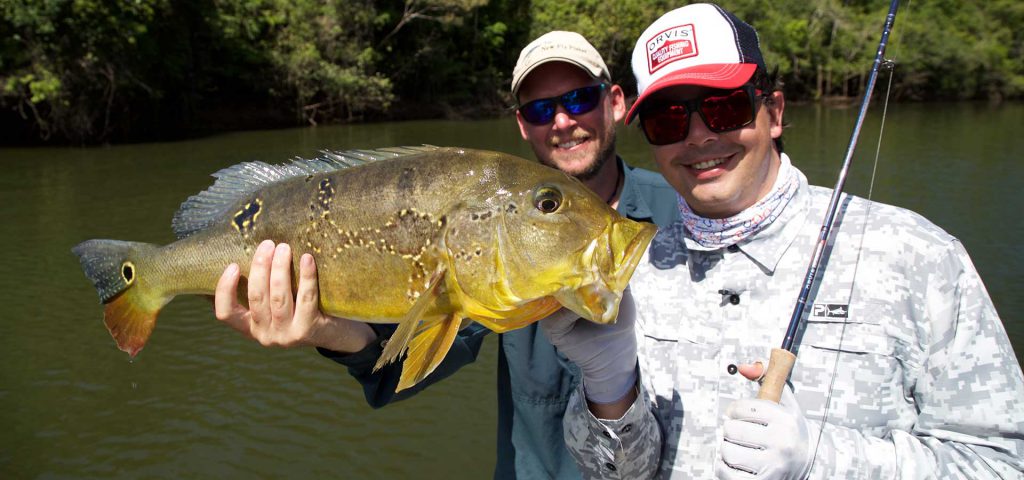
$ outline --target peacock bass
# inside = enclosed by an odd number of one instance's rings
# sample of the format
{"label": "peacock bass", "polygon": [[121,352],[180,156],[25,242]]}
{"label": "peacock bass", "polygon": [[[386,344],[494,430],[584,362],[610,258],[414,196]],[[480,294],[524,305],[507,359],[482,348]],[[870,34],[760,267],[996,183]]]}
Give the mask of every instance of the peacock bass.
{"label": "peacock bass", "polygon": [[497,333],[519,328],[545,317],[564,306],[592,322],[614,322],[623,290],[657,228],[622,217],[578,181],[553,168],[498,152],[424,146],[332,152],[278,166],[249,161],[219,171],[211,188],[187,199],[171,221],[178,240],[165,246],[114,240],[88,240],[72,248],[104,305],[105,324],[119,347],[134,357],[146,344],[162,307],[178,294],[211,294],[227,264],[247,265],[257,245],[264,239],[291,244],[295,270],[302,253],[311,253],[317,263],[321,310],[326,314],[366,322],[399,324],[376,368],[407,354],[397,391],[407,388],[424,379],[444,358],[464,320],[476,321]]}

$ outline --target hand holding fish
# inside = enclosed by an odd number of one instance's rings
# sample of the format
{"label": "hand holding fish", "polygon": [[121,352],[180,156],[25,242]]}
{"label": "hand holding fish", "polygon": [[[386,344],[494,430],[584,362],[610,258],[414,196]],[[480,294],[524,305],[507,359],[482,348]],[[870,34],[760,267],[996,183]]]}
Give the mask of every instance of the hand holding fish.
{"label": "hand holding fish", "polygon": [[299,277],[295,294],[292,293],[292,253],[289,244],[281,243],[276,246],[269,240],[261,243],[253,255],[247,286],[248,308],[240,305],[237,298],[240,270],[235,263],[226,268],[217,285],[214,300],[216,318],[264,346],[289,347],[320,347],[343,353],[355,353],[376,339],[374,331],[364,323],[326,315],[320,311],[316,266],[311,254],[302,255],[299,264]]}
{"label": "hand holding fish", "polygon": [[[716,466],[716,477],[722,479],[802,479],[807,477],[811,466],[817,433],[811,428],[801,409],[791,388],[787,386],[783,390],[781,401],[777,403],[769,400],[755,399],[746,399],[733,402],[727,407],[723,438],[720,451],[721,456]],[[747,379],[756,381],[761,377],[764,367],[760,364],[740,366],[739,371]]]}
{"label": "hand holding fish", "polygon": [[[581,369],[586,397],[593,413],[602,418],[619,418],[635,400],[634,387],[636,383],[637,345],[635,330],[635,308],[632,296],[627,288],[623,294],[616,323],[608,325],[602,325],[587,321],[580,321],[579,315],[567,309],[563,309],[540,321],[540,327],[554,346]],[[621,404],[621,409],[611,406]]]}

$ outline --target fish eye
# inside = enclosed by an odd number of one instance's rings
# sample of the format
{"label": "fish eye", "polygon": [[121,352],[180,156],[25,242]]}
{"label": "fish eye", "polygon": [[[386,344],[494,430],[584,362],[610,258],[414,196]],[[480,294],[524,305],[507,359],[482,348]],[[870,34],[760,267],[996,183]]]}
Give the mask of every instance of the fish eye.
{"label": "fish eye", "polygon": [[534,206],[543,213],[547,214],[556,212],[560,207],[562,203],[562,193],[557,189],[550,187],[542,187],[535,193],[534,200]]}

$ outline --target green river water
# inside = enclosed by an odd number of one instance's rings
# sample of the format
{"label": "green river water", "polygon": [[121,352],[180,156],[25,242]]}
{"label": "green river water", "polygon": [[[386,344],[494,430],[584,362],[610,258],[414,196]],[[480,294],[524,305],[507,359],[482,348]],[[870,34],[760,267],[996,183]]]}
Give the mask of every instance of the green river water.
{"label": "green river water", "polygon": [[[496,336],[488,340],[478,362],[412,399],[376,411],[369,408],[345,370],[311,350],[264,349],[214,320],[208,300],[184,296],[168,305],[146,350],[133,361],[116,349],[101,320],[101,307],[69,248],[90,237],[167,243],[173,239],[169,222],[181,201],[211,184],[210,173],[239,162],[253,160],[280,163],[294,156],[313,156],[320,150],[427,144],[500,150],[533,158],[511,118],[483,121],[426,121],[232,133],[188,141],[93,148],[0,149],[0,253],[0,304],[4,308],[0,353],[0,478],[489,478],[494,464]],[[1024,208],[1024,143],[1015,131],[1024,123],[1024,105],[939,104],[891,106],[872,198],[916,210],[962,240],[983,277],[1020,358],[1024,347],[1024,323],[1021,319],[1024,257],[1016,243],[1024,234],[1024,224],[1018,216]],[[790,127],[785,135],[787,153],[815,184],[833,186],[853,125],[856,110],[788,105]],[[846,191],[867,196],[880,120],[876,112],[866,123]],[[648,148],[634,127],[620,129],[619,151],[630,163],[651,167]]]}

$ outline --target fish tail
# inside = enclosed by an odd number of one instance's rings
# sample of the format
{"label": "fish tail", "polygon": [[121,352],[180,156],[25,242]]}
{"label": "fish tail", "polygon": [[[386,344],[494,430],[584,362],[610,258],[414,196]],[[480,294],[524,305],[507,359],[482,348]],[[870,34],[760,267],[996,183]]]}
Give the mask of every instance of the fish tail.
{"label": "fish tail", "polygon": [[88,240],[75,246],[72,251],[79,259],[86,275],[92,282],[104,306],[104,322],[119,349],[128,353],[133,357],[144,347],[155,326],[157,315],[162,308],[173,296],[161,290],[153,278],[147,278],[146,266],[152,264],[151,258],[159,247],[151,244],[110,240]]}

